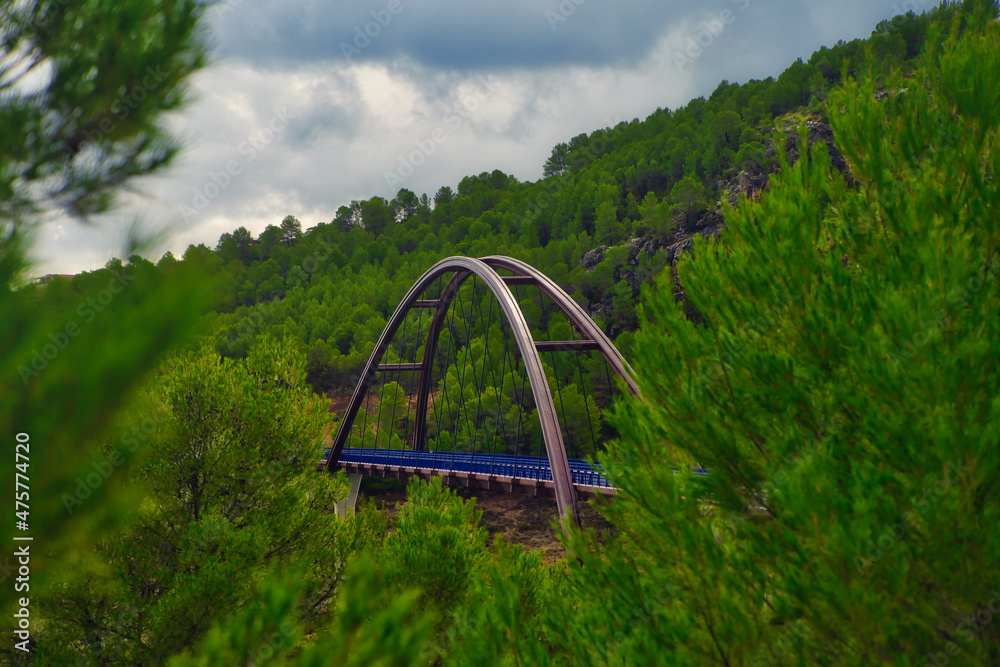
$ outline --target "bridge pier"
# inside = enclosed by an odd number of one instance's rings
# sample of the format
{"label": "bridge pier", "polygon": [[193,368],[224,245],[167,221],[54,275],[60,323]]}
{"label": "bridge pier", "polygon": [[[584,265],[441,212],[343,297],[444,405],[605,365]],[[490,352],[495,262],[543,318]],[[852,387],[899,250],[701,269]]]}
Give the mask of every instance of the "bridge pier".
{"label": "bridge pier", "polygon": [[337,501],[336,500],[335,511],[337,516],[342,519],[355,513],[356,503],[359,492],[362,476],[361,474],[352,473],[348,475],[349,485],[347,496]]}

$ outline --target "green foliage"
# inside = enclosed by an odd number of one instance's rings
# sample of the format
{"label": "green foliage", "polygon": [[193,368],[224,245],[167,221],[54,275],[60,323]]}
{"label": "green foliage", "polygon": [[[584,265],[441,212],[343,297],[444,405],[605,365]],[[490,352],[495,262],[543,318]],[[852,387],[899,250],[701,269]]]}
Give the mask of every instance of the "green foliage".
{"label": "green foliage", "polygon": [[554,592],[550,572],[541,563],[543,552],[525,550],[516,545],[511,545],[498,535],[484,561],[480,571],[470,578],[470,588],[466,602],[454,614],[454,621],[448,629],[447,644],[457,648],[447,655],[448,665],[543,665],[550,662],[548,647],[536,640],[543,632],[542,622],[547,610],[558,609],[560,603]]}
{"label": "green foliage", "polygon": [[714,121],[714,129],[716,133],[718,143],[720,147],[734,149],[737,145],[739,136],[742,130],[742,120],[737,112],[730,110],[725,110],[716,115]]}
{"label": "green foliage", "polygon": [[361,560],[346,577],[333,616],[335,620],[318,642],[312,641],[302,651],[301,631],[296,622],[294,611],[299,588],[294,575],[285,577],[273,576],[264,580],[261,592],[256,600],[225,622],[214,627],[198,651],[186,652],[170,660],[171,667],[198,665],[266,664],[317,667],[332,664],[365,667],[369,665],[408,666],[423,663],[423,650],[433,624],[433,616],[417,613],[417,590],[397,592],[388,587],[385,579],[371,563]]}
{"label": "green foliage", "polygon": [[[169,284],[162,281],[144,265],[119,263],[77,278],[13,291],[23,280],[29,236],[39,213],[50,211],[82,216],[110,209],[117,191],[134,176],[152,172],[166,164],[176,151],[162,124],[165,112],[182,106],[185,81],[204,64],[204,49],[197,35],[202,6],[193,2],[174,2],[154,7],[139,1],[99,7],[28,2],[4,4],[1,40],[4,95],[0,101],[0,202],[0,331],[2,382],[0,386],[0,425],[9,437],[22,432],[30,438],[31,532],[55,556],[71,545],[84,546],[115,522],[120,506],[108,493],[115,483],[88,485],[85,479],[94,472],[89,453],[98,437],[120,438],[121,433],[107,433],[108,425],[135,388],[171,345],[188,334],[207,299],[192,279],[190,268],[171,267]],[[66,507],[60,496],[67,491],[90,499],[78,512]],[[25,83],[43,61],[52,68],[37,86]],[[7,498],[14,496],[14,476],[6,475],[0,487]],[[41,578],[50,566],[46,559],[33,560],[33,571]],[[111,468],[128,465],[130,452],[108,464]],[[89,26],[86,44],[79,41],[79,23]],[[119,43],[123,31],[136,36],[127,44]],[[8,544],[12,525],[0,531]],[[124,254],[133,255],[138,245],[131,243]],[[146,92],[140,103],[134,91]]]}
{"label": "green foliage", "polygon": [[[4,4],[0,45],[4,91],[0,103],[0,274],[0,368],[0,426],[8,437],[24,432],[30,443],[31,534],[51,557],[32,559],[33,584],[42,585],[56,560],[72,549],[86,547],[118,522],[132,496],[111,493],[134,460],[134,449],[122,446],[111,459],[95,454],[95,444],[103,438],[120,442],[127,434],[116,430],[115,415],[167,350],[190,333],[212,285],[204,276],[197,282],[190,267],[164,266],[165,282],[143,262],[120,263],[73,279],[11,291],[23,282],[29,236],[41,212],[60,212],[82,217],[111,209],[117,192],[135,176],[151,173],[168,163],[177,150],[163,123],[165,112],[182,107],[187,79],[204,65],[205,51],[198,32],[203,9],[199,2],[150,3],[133,1],[104,5],[29,2]],[[0,486],[6,498],[14,498],[14,475],[5,475]],[[139,244],[130,242],[123,255],[134,255]],[[10,544],[11,522],[0,533]],[[80,41],[80,25],[86,23],[88,39]],[[38,78],[41,62],[51,69]],[[134,37],[125,44],[120,38],[123,33]]]}
{"label": "green foliage", "polygon": [[425,214],[429,212],[414,192],[402,187],[398,192],[395,198],[389,203],[394,213],[394,218],[396,222],[404,222],[408,220],[419,213]]}
{"label": "green foliage", "polygon": [[[138,257],[67,281],[0,291],[7,377],[27,369],[25,384],[0,389],[8,432],[28,431],[46,467],[34,472],[33,522],[52,556],[32,562],[38,664],[584,664],[924,664],[957,655],[969,665],[1000,661],[998,627],[975,618],[995,600],[988,574],[998,569],[997,334],[997,196],[1000,53],[995,2],[973,2],[880,26],[870,41],[836,45],[766,81],[720,85],[711,98],[575,138],[552,153],[551,178],[525,185],[499,171],[468,177],[430,199],[402,189],[391,202],[377,197],[340,208],[332,222],[303,232],[293,216],[262,233],[255,247],[244,228],[156,267]],[[554,355],[544,365],[574,456],[594,454],[616,429],[622,439],[599,455],[620,493],[599,511],[619,529],[613,536],[571,530],[566,562],[545,568],[539,554],[489,538],[473,505],[436,482],[413,482],[392,524],[370,506],[343,522],[329,514],[345,480],[311,472],[327,422],[325,404],[311,392],[351,390],[401,294],[442,254],[508,253],[547,269],[596,313],[636,368],[644,400],[618,404],[610,427],[595,418],[611,397],[596,390],[600,360],[575,365]],[[494,302],[468,283],[440,341],[454,353],[436,362],[432,435],[440,448],[468,451],[509,445],[510,432],[539,437],[531,398],[519,394],[524,367],[504,359],[502,326],[481,316]],[[762,200],[725,210],[727,228],[716,240],[696,239],[676,269],[698,324],[677,303],[665,253],[614,245],[589,272],[576,264],[596,244],[616,244],[642,228],[665,240],[672,236],[671,205],[690,229],[705,206],[706,188],[768,152],[763,141],[776,115],[828,96],[827,113],[856,185],[832,170],[823,144],[809,148],[803,131],[796,165],[776,151],[781,168]],[[395,432],[411,417],[401,381],[377,385],[350,444],[404,446]],[[188,271],[216,278],[221,293],[204,325],[215,340],[158,360],[191,325],[200,298]],[[571,339],[573,332],[534,295],[517,294],[535,339]],[[23,263],[19,226],[4,230],[0,267],[9,286]],[[32,353],[47,341],[64,350],[31,373]],[[388,359],[402,362],[422,344],[413,334]],[[88,320],[64,347],[57,332],[79,317]],[[96,208],[101,199],[67,193],[67,201]],[[125,271],[128,288],[110,291],[109,280]],[[694,463],[711,471],[706,477],[685,474]]]}
{"label": "green foliage", "polygon": [[704,188],[699,181],[690,176],[686,176],[675,184],[670,193],[670,198],[674,205],[674,211],[680,214],[685,229],[691,230],[693,223],[697,221],[697,215],[707,207]]}
{"label": "green foliage", "polygon": [[393,219],[393,215],[388,202],[384,198],[378,197],[374,197],[369,200],[361,202],[361,213],[362,223],[365,229],[375,236],[377,236],[384,232]]}
{"label": "green foliage", "polygon": [[377,437],[374,446],[401,449],[403,444],[399,439],[400,428],[408,419],[408,401],[406,391],[396,382],[392,381],[383,385],[380,390],[378,413]]}
{"label": "green foliage", "polygon": [[661,238],[671,237],[676,231],[668,206],[664,203],[659,201],[654,193],[650,191],[642,201],[639,208],[642,222],[651,233]]}
{"label": "green foliage", "polygon": [[[368,311],[373,308],[383,324],[417,276],[442,257],[460,254],[478,256],[502,252],[543,268],[570,293],[580,292],[587,310],[604,312],[609,335],[634,328],[639,320],[635,307],[641,284],[650,282],[655,269],[676,261],[675,252],[653,246],[646,259],[590,271],[577,267],[584,255],[599,245],[620,245],[632,237],[653,237],[658,243],[667,244],[678,234],[692,234],[709,209],[712,188],[734,178],[740,170],[769,173],[774,147],[769,138],[779,114],[794,116],[810,100],[823,98],[845,71],[849,77],[872,66],[865,42],[858,40],[823,49],[807,62],[796,62],[776,80],[750,81],[741,85],[722,82],[708,100],[699,98],[676,110],[658,110],[643,121],[637,120],[578,136],[555,147],[543,180],[524,184],[498,170],[464,177],[455,189],[444,185],[431,197],[400,189],[391,202],[377,197],[340,207],[331,222],[306,230],[296,242],[282,244],[280,227],[270,226],[249,253],[220,250],[221,266],[205,265],[209,271],[226,270],[233,287],[220,297],[219,317],[213,324],[217,350],[226,357],[243,357],[254,335],[293,336],[309,354],[309,380],[314,390],[336,395],[350,393],[381,325]],[[923,38],[934,19],[940,25],[958,10],[949,5],[920,16],[901,16],[892,26],[908,46],[896,65],[906,71],[923,51]],[[621,280],[632,286],[632,299],[626,299]],[[203,262],[203,253],[195,248],[190,259]]]}
{"label": "green foliage", "polygon": [[281,233],[281,243],[287,247],[293,246],[302,238],[302,230],[301,223],[293,215],[288,215],[283,219],[280,227]]}
{"label": "green foliage", "polygon": [[740,149],[735,157],[735,161],[738,167],[741,171],[746,171],[752,174],[757,173],[768,173],[771,166],[770,162],[766,157],[766,149],[763,143],[756,141],[750,141],[741,145]]}
{"label": "green foliage", "polygon": [[372,566],[362,563],[352,573],[345,585],[345,590],[335,614],[335,624],[319,643],[307,650],[295,664],[301,667],[324,667],[331,664],[359,667],[374,665],[389,667],[408,667],[425,663],[425,645],[434,623],[434,615],[420,612],[417,603],[418,591],[388,588],[385,581]]}
{"label": "green foliage", "polygon": [[546,161],[543,171],[543,177],[547,178],[555,176],[560,176],[567,172],[567,159],[569,152],[569,146],[565,143],[559,143],[553,148],[551,156]]}
{"label": "green foliage", "polygon": [[[996,385],[997,336],[991,336],[997,304],[997,217],[998,117],[987,111],[1000,84],[1000,35],[992,20],[930,51],[912,79],[889,77],[890,90],[908,90],[878,101],[873,81],[850,82],[830,96],[829,111],[837,142],[861,185],[853,190],[833,171],[822,145],[792,167],[785,163],[760,206],[745,202],[727,217],[727,233],[719,240],[696,242],[693,258],[678,267],[689,298],[706,319],[700,327],[689,322],[666,290],[650,298],[633,353],[645,402],[622,404],[614,419],[624,438],[613,449],[618,497],[604,513],[628,535],[596,557],[593,540],[580,539],[570,551],[583,565],[569,576],[584,601],[556,639],[570,653],[584,633],[609,652],[590,657],[594,664],[917,664],[961,654],[962,664],[994,664],[1000,655],[1000,636],[993,624],[965,620],[996,598],[982,573],[995,570],[998,475]],[[670,464],[685,467],[694,462],[711,471],[707,478],[670,474]],[[611,610],[602,624],[586,610]],[[672,586],[656,596],[657,582]]]}
{"label": "green foliage", "polygon": [[[161,169],[175,156],[178,147],[159,121],[163,112],[181,107],[186,99],[185,81],[205,64],[205,51],[198,28],[204,6],[194,0],[177,0],[153,6],[141,0],[132,0],[111,5],[36,2],[6,3],[2,9],[4,29],[0,38],[4,94],[0,107],[0,123],[5,129],[0,144],[4,165],[0,185],[3,219],[20,219],[46,209],[60,208],[81,216],[110,209],[116,191],[128,178]],[[27,83],[42,61],[54,67],[42,87]],[[82,24],[88,25],[85,45],[78,38]],[[123,33],[134,37],[126,44],[119,38]]]}
{"label": "green foliage", "polygon": [[450,203],[454,198],[454,191],[448,186],[442,186],[436,194],[435,193],[434,200],[435,206],[441,206]]}
{"label": "green foliage", "polygon": [[[315,448],[321,426],[322,406],[304,386],[304,360],[284,346],[264,338],[252,347],[245,361],[220,360],[207,350],[174,358],[165,364],[158,394],[170,408],[170,424],[176,424],[165,447],[179,449],[169,457],[157,457],[146,469],[150,490],[176,496],[176,489],[184,489],[176,506],[182,521],[198,521],[201,516],[224,510],[233,515],[259,512],[258,504],[267,500],[284,482],[283,476],[296,462],[308,460]],[[283,474],[260,474],[259,467],[281,467]]]}
{"label": "green foliage", "polygon": [[258,238],[258,250],[260,258],[265,260],[271,258],[273,253],[282,240],[283,233],[280,227],[273,225],[268,225]]}
{"label": "green foliage", "polygon": [[595,241],[604,244],[616,244],[624,239],[625,235],[625,229],[617,217],[617,208],[612,202],[604,202],[599,206],[595,215]]}
{"label": "green foliage", "polygon": [[[139,263],[123,265],[119,261],[104,269],[61,281],[0,294],[0,308],[5,325],[0,334],[2,375],[0,386],[0,425],[12,440],[17,433],[27,434],[30,463],[25,471],[30,486],[30,533],[50,556],[32,559],[32,585],[40,586],[60,568],[59,561],[68,554],[88,547],[119,525],[136,498],[136,492],[121,493],[121,482],[144,452],[143,421],[117,417],[119,409],[140,410],[143,400],[135,395],[138,384],[157,366],[169,348],[192,334],[200,312],[209,305],[211,282],[184,267],[172,267],[169,281],[161,280],[157,269]],[[16,480],[13,473],[4,476],[0,489],[13,499]],[[9,543],[14,526],[11,520],[0,532]]]}
{"label": "green foliage", "polygon": [[434,478],[430,484],[415,479],[407,487],[407,502],[401,509],[395,520],[392,533],[386,540],[378,557],[384,565],[388,583],[402,589],[419,587],[421,608],[434,610],[443,617],[455,604],[461,604],[469,585],[470,574],[484,556],[486,544],[486,530],[476,527],[481,513],[475,510],[472,502],[456,498],[451,490],[442,486],[440,478]]}
{"label": "green foliage", "polygon": [[[39,597],[49,623],[39,638],[47,659],[60,660],[81,652],[105,664],[160,663],[203,637],[215,619],[235,614],[237,619],[252,618],[239,610],[268,593],[268,586],[257,590],[262,577],[288,566],[297,569],[297,632],[311,631],[324,620],[350,554],[384,532],[384,524],[364,513],[349,523],[337,522],[326,509],[341,489],[336,479],[310,473],[322,432],[324,409],[304,385],[304,360],[286,346],[264,339],[250,349],[245,361],[221,361],[208,351],[179,354],[165,365],[150,391],[156,412],[146,417],[160,426],[149,436],[149,451],[128,484],[141,485],[145,496],[133,513],[136,521],[99,545],[90,567],[63,571],[61,587]],[[246,651],[245,639],[229,637],[226,650]],[[210,635],[205,648],[211,654],[218,639]]]}
{"label": "green foliage", "polygon": [[300,640],[300,629],[295,620],[295,605],[301,592],[301,583],[296,576],[281,577],[273,576],[264,580],[257,598],[245,606],[226,622],[214,626],[207,634],[196,653],[186,652],[171,659],[168,664],[172,667],[210,667],[216,665],[252,664],[259,665],[272,663],[276,656],[284,655]]}
{"label": "green foliage", "polygon": [[237,260],[241,261],[245,263],[250,261],[253,257],[252,243],[253,239],[251,233],[244,227],[240,227],[231,233],[224,233],[220,238],[215,250],[217,254],[222,260],[224,264]]}

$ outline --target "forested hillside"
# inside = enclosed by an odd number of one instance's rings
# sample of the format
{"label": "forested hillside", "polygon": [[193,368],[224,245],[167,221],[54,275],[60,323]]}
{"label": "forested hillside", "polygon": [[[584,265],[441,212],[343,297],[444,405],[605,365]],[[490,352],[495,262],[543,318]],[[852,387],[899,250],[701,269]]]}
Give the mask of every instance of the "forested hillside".
{"label": "forested hillside", "polygon": [[[291,336],[307,357],[308,381],[316,393],[349,394],[389,315],[414,280],[437,260],[450,255],[510,255],[540,268],[582,303],[613,338],[637,328],[640,290],[690,246],[693,234],[714,235],[724,226],[722,204],[734,204],[741,193],[755,199],[777,167],[774,131],[787,134],[794,150],[796,124],[805,119],[816,129],[811,139],[831,142],[823,104],[831,87],[859,72],[872,73],[877,82],[891,70],[907,71],[921,52],[931,20],[946,25],[955,8],[944,6],[922,15],[907,14],[879,24],[869,39],[842,42],[814,53],[807,62],[797,61],[777,77],[741,84],[722,82],[708,99],[697,98],[677,110],[659,109],[646,118],[583,134],[554,147],[539,182],[523,182],[499,171],[464,177],[455,189],[445,184],[432,196],[401,189],[391,201],[377,196],[340,207],[330,219],[306,230],[293,212],[254,237],[244,226],[222,236],[215,247],[190,246],[180,260],[219,278],[218,316],[209,326],[215,333],[215,348],[223,357],[242,358],[257,335]],[[169,252],[156,266],[169,272],[177,261]],[[628,353],[628,337],[618,343]],[[147,263],[135,256],[138,271]]]}
{"label": "forested hillside", "polygon": [[[413,281],[436,261],[450,255],[511,255],[540,268],[582,303],[613,338],[638,327],[637,307],[642,287],[666,267],[674,265],[694,234],[716,234],[723,225],[722,201],[735,203],[737,193],[755,197],[777,165],[773,134],[776,129],[793,137],[799,120],[812,119],[821,130],[826,127],[824,101],[831,87],[859,72],[871,72],[878,82],[891,70],[908,71],[921,52],[930,22],[947,25],[953,6],[917,16],[911,13],[879,24],[869,39],[840,43],[816,52],[807,62],[797,61],[777,77],[741,84],[722,82],[708,99],[697,98],[677,110],[659,109],[646,118],[580,135],[553,148],[540,182],[523,182],[499,171],[464,177],[455,188],[445,184],[432,196],[401,189],[390,202],[378,196],[341,207],[327,221],[305,231],[293,212],[255,237],[245,227],[223,235],[215,248],[189,247],[182,260],[201,263],[224,279],[214,332],[216,349],[225,357],[243,357],[255,335],[291,336],[307,355],[308,382],[319,393],[349,393],[389,315]],[[619,342],[627,357],[628,339]]]}
{"label": "forested hillside", "polygon": [[[574,138],[554,148],[540,182],[526,183],[497,171],[465,178],[431,197],[401,190],[391,202],[377,197],[345,206],[309,230],[292,214],[254,237],[245,227],[155,264],[136,255],[71,279],[0,291],[3,426],[30,446],[32,557],[30,603],[4,598],[3,614],[30,607],[30,650],[0,646],[9,663],[36,665],[740,665],[1000,664],[1000,440],[1000,267],[997,211],[1000,207],[1000,31],[997,2],[973,0],[881,23],[870,38],[822,50],[772,80],[720,85],[709,99]],[[594,508],[617,529],[604,536],[568,526],[565,560],[546,566],[543,554],[489,537],[474,506],[436,482],[413,481],[392,520],[371,505],[343,520],[330,511],[346,479],[312,471],[330,427],[329,397],[348,393],[397,301],[427,266],[452,255],[512,254],[541,269],[573,294],[632,359],[642,400],[622,396],[607,412],[601,461],[618,495]],[[23,266],[23,227],[14,226],[0,242],[0,277],[10,286]],[[582,397],[591,394],[595,367],[574,378],[557,365],[546,369]],[[538,334],[559,326],[528,296],[521,305]],[[489,325],[470,325],[469,348],[489,355]],[[116,72],[119,62],[110,49],[93,67]],[[129,14],[126,4],[108,6],[110,27]],[[171,14],[151,23],[151,44],[168,28]],[[685,474],[697,462],[710,474]]]}

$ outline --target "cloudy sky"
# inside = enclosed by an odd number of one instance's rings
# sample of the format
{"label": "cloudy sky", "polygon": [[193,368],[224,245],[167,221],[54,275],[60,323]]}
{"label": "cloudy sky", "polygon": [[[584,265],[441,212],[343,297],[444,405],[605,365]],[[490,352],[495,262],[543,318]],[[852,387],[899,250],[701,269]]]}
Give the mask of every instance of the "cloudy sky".
{"label": "cloudy sky", "polygon": [[117,212],[88,227],[56,218],[41,227],[36,244],[37,273],[72,273],[97,268],[119,253],[125,228],[138,217],[147,230],[162,230],[162,242],[147,255],[155,261],[168,249],[179,257],[190,243],[214,247],[221,234],[245,225],[254,235],[292,213],[307,227],[332,219],[339,205],[377,195],[390,198],[402,187],[432,196],[443,184],[455,188],[463,176],[499,169],[522,180],[537,180],[553,145],[578,134],[648,115],[658,107],[675,108],[714,90],[722,79],[737,82],[777,75],[797,57],[807,58],[817,47],[868,35],[878,21],[911,8],[930,8],[927,0],[605,0],[221,0],[208,14],[214,64],[194,81],[197,102],[169,121],[188,148],[166,173],[139,182],[146,196],[127,201]]}

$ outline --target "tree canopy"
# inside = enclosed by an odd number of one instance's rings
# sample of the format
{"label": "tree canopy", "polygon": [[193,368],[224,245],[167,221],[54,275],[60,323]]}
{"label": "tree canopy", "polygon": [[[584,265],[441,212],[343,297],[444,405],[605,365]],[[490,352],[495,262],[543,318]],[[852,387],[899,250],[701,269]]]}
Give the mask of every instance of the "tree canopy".
{"label": "tree canopy", "polygon": [[[989,580],[1000,550],[997,337],[1000,98],[1000,35],[996,3],[976,0],[881,24],[869,40],[837,44],[765,81],[721,85],[709,99],[574,138],[566,144],[565,173],[529,184],[497,171],[471,175],[431,197],[402,190],[391,202],[376,196],[338,209],[330,222],[305,230],[292,214],[253,237],[245,227],[154,265],[136,253],[79,276],[1,292],[4,430],[31,443],[31,525],[41,549],[32,553],[32,661],[41,664],[595,665],[996,664],[1000,657],[999,593]],[[568,289],[631,358],[643,399],[617,401],[601,418],[594,450],[618,494],[594,508],[614,529],[601,534],[574,528],[561,538],[567,558],[547,566],[541,554],[488,534],[473,503],[440,484],[414,481],[392,520],[371,504],[341,521],[329,511],[345,480],[311,471],[335,420],[325,396],[349,394],[399,299],[425,269],[446,254],[523,257]],[[435,389],[431,435],[464,451],[494,445],[456,416],[459,408],[492,404],[488,418],[515,429],[521,368],[501,364],[499,377],[472,388],[442,382]],[[463,354],[434,361],[445,378],[499,365],[502,325],[477,314],[491,297],[473,282],[465,285],[441,340]],[[544,368],[570,416],[569,445],[593,437],[582,418],[609,404],[596,388],[601,361],[577,367],[553,358]],[[397,447],[386,428],[411,417],[401,381],[377,387],[367,433]],[[535,339],[568,339],[574,332],[532,290],[514,292]],[[767,189],[728,206],[743,153],[761,157]],[[10,242],[2,256],[8,285],[24,258]],[[391,354],[420,353],[420,338],[411,331]],[[697,228],[720,221],[704,236],[673,225],[673,212]],[[0,653],[14,663],[20,651],[5,644]],[[817,75],[831,86],[817,96]]]}

